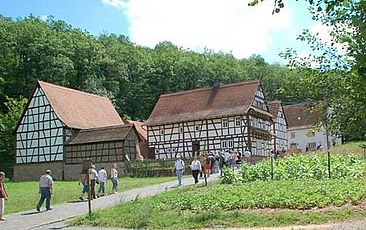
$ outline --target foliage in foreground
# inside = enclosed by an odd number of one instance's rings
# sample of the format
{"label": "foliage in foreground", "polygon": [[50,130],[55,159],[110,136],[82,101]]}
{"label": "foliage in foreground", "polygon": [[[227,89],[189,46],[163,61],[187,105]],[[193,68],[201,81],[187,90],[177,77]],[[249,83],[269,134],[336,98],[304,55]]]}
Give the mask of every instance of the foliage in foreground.
{"label": "foliage in foreground", "polygon": [[[341,206],[348,203],[357,204],[366,197],[366,184],[362,179],[348,180],[297,180],[265,182],[261,181],[244,184],[228,185],[217,185],[205,187],[194,187],[166,192],[156,196],[142,199],[119,205],[114,208],[95,212],[92,217],[80,217],[73,220],[72,224],[78,225],[83,224],[102,226],[136,228],[145,227],[159,229],[214,227],[223,226],[282,226],[292,224],[298,224],[321,223],[336,219],[343,219],[365,215],[349,208],[343,209],[326,211],[315,214],[311,211],[305,210],[318,207]],[[286,208],[286,210],[271,212],[261,208]]]}
{"label": "foliage in foreground", "polygon": [[[277,180],[286,179],[325,179],[329,177],[328,168],[328,159],[327,155],[312,155],[308,156],[304,155],[299,155],[297,156],[291,156],[275,160],[273,164],[273,179]],[[346,156],[342,155],[331,155],[330,160],[330,164],[331,178],[334,179],[357,178],[365,177],[366,161],[361,159],[355,155]],[[245,163],[242,166],[242,179],[244,182],[259,181],[257,180],[264,181],[271,180],[271,176],[272,172],[270,159],[261,162],[255,165],[251,166]],[[227,179],[224,182],[228,183],[237,181],[237,178],[233,178],[233,180]]]}

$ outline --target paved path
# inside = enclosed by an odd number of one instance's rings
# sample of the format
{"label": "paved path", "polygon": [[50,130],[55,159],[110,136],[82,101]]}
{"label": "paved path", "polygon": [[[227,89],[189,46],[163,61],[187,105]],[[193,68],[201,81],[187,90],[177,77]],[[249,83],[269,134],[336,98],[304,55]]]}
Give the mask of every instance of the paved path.
{"label": "paved path", "polygon": [[[64,229],[66,226],[62,222],[67,219],[84,214],[88,212],[87,201],[79,202],[74,202],[53,206],[51,211],[43,211],[39,212],[33,211],[22,212],[5,216],[7,221],[3,222],[0,222],[0,230],[10,230],[17,229],[15,230],[42,229]],[[136,197],[145,197],[155,195],[164,191],[176,188],[177,184],[177,180],[156,185],[152,185],[123,192],[99,198],[92,201],[92,206],[93,210],[114,206],[121,203],[136,199]],[[183,186],[193,185],[193,178],[187,178],[183,180]],[[217,180],[219,176],[217,173],[209,177],[208,181],[212,181]],[[200,184],[204,182],[204,180],[200,180]],[[121,184],[123,187],[123,178]],[[87,228],[79,228],[83,230]]]}

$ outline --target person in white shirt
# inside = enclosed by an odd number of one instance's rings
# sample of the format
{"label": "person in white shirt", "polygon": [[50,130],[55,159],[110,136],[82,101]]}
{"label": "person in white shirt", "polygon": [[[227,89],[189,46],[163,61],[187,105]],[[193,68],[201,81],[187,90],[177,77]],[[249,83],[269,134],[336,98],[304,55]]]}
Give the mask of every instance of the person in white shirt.
{"label": "person in white shirt", "polygon": [[98,173],[99,187],[98,192],[98,196],[104,196],[105,194],[105,186],[106,180],[108,176],[107,177],[107,173],[104,167],[101,167],[101,168]]}
{"label": "person in white shirt", "polygon": [[89,199],[96,199],[96,195],[95,190],[96,183],[98,179],[98,173],[95,168],[95,164],[94,166],[93,164],[89,170],[90,186],[90,190],[91,188],[90,192],[91,198]]}
{"label": "person in white shirt", "polygon": [[182,184],[182,178],[184,173],[185,165],[183,160],[182,160],[180,155],[178,155],[173,168],[172,171],[176,170],[176,175],[178,179],[178,186],[181,186]]}
{"label": "person in white shirt", "polygon": [[111,172],[112,188],[112,193],[117,193],[118,185],[118,172],[116,168],[116,164],[112,164]]}
{"label": "person in white shirt", "polygon": [[37,205],[36,209],[39,213],[41,207],[43,204],[44,200],[46,200],[46,210],[52,210],[50,206],[51,198],[51,196],[53,192],[53,180],[51,176],[51,170],[46,170],[45,174],[40,177],[39,184],[39,192],[41,195],[41,197]]}
{"label": "person in white shirt", "polygon": [[192,175],[195,181],[195,184],[197,184],[199,180],[198,179],[198,175],[199,173],[202,169],[201,163],[198,159],[197,156],[194,156],[194,160],[192,161],[191,166]]}

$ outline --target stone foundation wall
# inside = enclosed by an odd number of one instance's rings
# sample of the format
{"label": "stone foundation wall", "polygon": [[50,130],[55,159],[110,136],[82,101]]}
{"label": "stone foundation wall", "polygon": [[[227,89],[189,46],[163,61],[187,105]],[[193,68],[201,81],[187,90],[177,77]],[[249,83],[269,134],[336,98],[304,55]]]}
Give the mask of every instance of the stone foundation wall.
{"label": "stone foundation wall", "polygon": [[18,181],[20,181],[39,180],[40,176],[44,174],[47,169],[50,169],[52,173],[51,174],[54,179],[58,180],[62,180],[62,173],[63,163],[61,162],[46,162],[44,163],[20,164],[16,164],[14,167],[14,171],[13,180]]}

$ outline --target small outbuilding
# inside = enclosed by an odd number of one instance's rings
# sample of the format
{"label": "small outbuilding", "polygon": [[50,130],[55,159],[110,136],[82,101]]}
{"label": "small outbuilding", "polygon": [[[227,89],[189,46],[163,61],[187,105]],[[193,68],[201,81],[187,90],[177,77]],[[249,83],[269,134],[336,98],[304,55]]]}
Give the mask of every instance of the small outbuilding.
{"label": "small outbuilding", "polygon": [[140,154],[139,143],[140,139],[133,125],[127,124],[129,125],[121,125],[117,126],[87,129],[78,131],[76,134],[65,143],[65,178],[66,180],[78,178],[83,160],[87,159],[91,159],[98,169],[103,166],[108,170],[112,164],[118,162],[123,170],[125,162],[136,160],[137,155]]}

